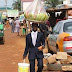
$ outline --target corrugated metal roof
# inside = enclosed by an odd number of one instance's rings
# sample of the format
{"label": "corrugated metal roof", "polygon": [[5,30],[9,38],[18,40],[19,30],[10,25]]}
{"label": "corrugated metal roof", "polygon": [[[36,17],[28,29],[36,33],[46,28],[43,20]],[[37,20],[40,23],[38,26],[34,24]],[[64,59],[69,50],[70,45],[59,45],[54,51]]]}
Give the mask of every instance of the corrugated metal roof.
{"label": "corrugated metal roof", "polygon": [[65,8],[59,9],[55,9],[51,8],[53,9],[48,9],[45,11],[50,12],[56,12],[63,11],[72,10],[72,8]]}

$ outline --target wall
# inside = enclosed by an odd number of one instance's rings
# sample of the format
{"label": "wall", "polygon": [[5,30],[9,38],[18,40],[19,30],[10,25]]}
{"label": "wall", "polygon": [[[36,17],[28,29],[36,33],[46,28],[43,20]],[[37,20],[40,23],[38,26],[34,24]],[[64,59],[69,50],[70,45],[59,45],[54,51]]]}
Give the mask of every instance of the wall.
{"label": "wall", "polygon": [[[65,0],[63,3],[67,5],[68,7],[72,7],[72,0]],[[67,12],[67,16],[68,18],[72,18],[72,10],[68,10]]]}
{"label": "wall", "polygon": [[[34,1],[24,1],[26,2],[21,2],[21,10],[23,11],[27,10],[25,9]],[[44,4],[44,2],[42,1],[43,6]]]}
{"label": "wall", "polygon": [[27,8],[32,2],[23,2],[23,10],[24,12]]}
{"label": "wall", "polygon": [[62,4],[65,4],[69,6],[72,6],[72,0],[66,0],[62,2],[64,3]]}

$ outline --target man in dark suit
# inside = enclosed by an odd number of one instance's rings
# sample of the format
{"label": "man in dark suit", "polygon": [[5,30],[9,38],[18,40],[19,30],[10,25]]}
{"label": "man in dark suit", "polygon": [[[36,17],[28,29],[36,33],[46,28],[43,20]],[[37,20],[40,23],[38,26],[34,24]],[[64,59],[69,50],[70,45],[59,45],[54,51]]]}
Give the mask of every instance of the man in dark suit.
{"label": "man in dark suit", "polygon": [[43,57],[43,52],[42,52],[45,46],[45,42],[44,38],[43,33],[37,31],[38,25],[39,24],[33,23],[32,26],[32,32],[26,36],[26,47],[24,52],[23,59],[25,59],[27,55],[28,51],[29,52],[29,56],[28,57],[30,64],[30,72],[35,72],[35,59],[37,59],[38,63],[38,68],[37,72],[42,72],[43,66],[43,59],[44,55]]}

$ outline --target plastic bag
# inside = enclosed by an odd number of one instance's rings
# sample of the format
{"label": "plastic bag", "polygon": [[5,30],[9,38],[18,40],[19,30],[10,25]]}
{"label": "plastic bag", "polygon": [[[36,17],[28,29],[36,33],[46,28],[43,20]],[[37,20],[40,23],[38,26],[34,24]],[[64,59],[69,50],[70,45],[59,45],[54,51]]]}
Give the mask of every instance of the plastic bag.
{"label": "plastic bag", "polygon": [[25,12],[24,15],[26,19],[33,21],[47,21],[49,17],[49,13],[48,15],[43,7],[43,3],[42,5],[41,0],[34,0],[28,7]]}
{"label": "plastic bag", "polygon": [[46,53],[48,54],[44,54],[44,58],[46,59],[52,55],[51,53]]}

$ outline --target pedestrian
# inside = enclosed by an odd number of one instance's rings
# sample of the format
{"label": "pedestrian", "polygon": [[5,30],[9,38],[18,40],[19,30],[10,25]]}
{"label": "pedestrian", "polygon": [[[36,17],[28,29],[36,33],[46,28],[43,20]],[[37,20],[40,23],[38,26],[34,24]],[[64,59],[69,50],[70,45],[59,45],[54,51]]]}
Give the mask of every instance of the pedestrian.
{"label": "pedestrian", "polygon": [[49,21],[47,19],[46,23],[46,27],[49,29],[47,30],[52,32],[52,28]]}
{"label": "pedestrian", "polygon": [[26,35],[26,20],[24,18],[23,25],[23,36]]}
{"label": "pedestrian", "polygon": [[48,34],[47,33],[48,29],[44,23],[40,24],[39,27],[40,31],[43,33],[45,40]]}
{"label": "pedestrian", "polygon": [[5,20],[3,19],[2,23],[5,25]]}
{"label": "pedestrian", "polygon": [[7,19],[6,24],[6,28],[9,29],[9,19]]}
{"label": "pedestrian", "polygon": [[38,25],[37,23],[32,23],[32,32],[27,35],[26,36],[26,47],[23,55],[23,59],[25,59],[29,51],[29,56],[28,57],[30,64],[30,72],[35,72],[35,59],[37,59],[38,63],[38,68],[37,72],[42,72],[43,66],[43,59],[44,55],[43,57],[43,52],[42,52],[45,46],[45,41],[43,35],[43,33],[37,31]]}
{"label": "pedestrian", "polygon": [[15,31],[13,31],[17,33],[17,36],[19,36],[20,28],[20,22],[18,18],[17,19],[15,22]]}
{"label": "pedestrian", "polygon": [[49,48],[48,39],[48,35],[52,32],[52,28],[49,21],[46,21],[45,25],[48,29],[48,31],[46,31],[46,39],[45,40],[48,50],[47,52],[53,54],[54,54]]}
{"label": "pedestrian", "polygon": [[11,32],[14,33],[15,27],[14,23],[14,19],[13,17],[12,23]]}
{"label": "pedestrian", "polygon": [[11,27],[12,24],[12,20],[13,19],[9,18],[9,23]]}

